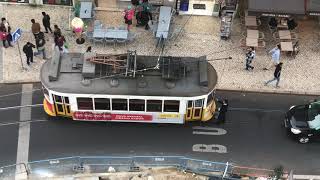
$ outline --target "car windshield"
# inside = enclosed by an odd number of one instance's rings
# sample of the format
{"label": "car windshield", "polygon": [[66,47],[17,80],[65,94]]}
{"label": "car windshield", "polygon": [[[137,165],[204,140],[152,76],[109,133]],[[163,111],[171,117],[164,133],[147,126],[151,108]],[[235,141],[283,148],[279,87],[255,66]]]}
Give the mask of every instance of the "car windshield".
{"label": "car windshield", "polygon": [[308,114],[308,123],[310,128],[318,130],[320,129],[320,102],[314,102],[309,105]]}

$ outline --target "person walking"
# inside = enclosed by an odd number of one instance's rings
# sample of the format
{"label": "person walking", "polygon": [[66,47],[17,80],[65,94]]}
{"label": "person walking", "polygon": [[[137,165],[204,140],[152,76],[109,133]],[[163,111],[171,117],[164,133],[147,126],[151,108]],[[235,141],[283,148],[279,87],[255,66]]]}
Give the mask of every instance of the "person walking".
{"label": "person walking", "polygon": [[42,54],[43,54],[43,58],[44,60],[48,58],[46,57],[45,42],[46,44],[44,33],[42,32],[40,32],[38,36],[36,38],[36,44],[37,52],[34,53],[34,57],[35,56]]}
{"label": "person walking", "polygon": [[23,47],[23,52],[25,53],[27,60],[27,65],[30,66],[30,62],[33,63],[33,49],[31,48],[35,48],[35,45],[29,42],[27,42]]}
{"label": "person walking", "polygon": [[58,38],[58,37],[62,35],[61,33],[61,29],[58,27],[59,26],[55,24],[54,27],[54,32],[53,30],[54,37],[54,41],[56,45],[57,43],[56,42]]}
{"label": "person walking", "polygon": [[273,81],[277,80],[275,81],[277,81],[276,83],[276,87],[278,88],[280,87],[279,84],[281,72],[283,63],[282,62],[280,63],[276,66],[276,68],[274,72],[274,78],[266,82],[265,83],[266,86]]}
{"label": "person walking", "polygon": [[253,60],[255,57],[255,51],[254,47],[250,47],[247,53],[246,54],[246,67],[245,69],[249,71],[250,69],[253,70],[254,68],[251,64]]}
{"label": "person walking", "polygon": [[127,30],[130,31],[132,23],[132,21],[134,14],[134,10],[131,6],[130,4],[128,7],[124,12],[124,16],[125,24],[127,24]]}
{"label": "person walking", "polygon": [[280,63],[280,55],[281,47],[279,43],[277,46],[270,51],[269,50],[269,54],[271,54],[272,58],[272,60],[267,67],[264,68],[264,70],[268,70],[274,67]]}
{"label": "person walking", "polygon": [[44,12],[42,12],[43,18],[42,20],[44,28],[45,28],[45,33],[49,33],[48,32],[49,29],[51,33],[53,32],[50,26],[50,16]]}
{"label": "person walking", "polygon": [[219,113],[217,120],[218,123],[225,123],[226,118],[226,114],[228,110],[228,100],[226,99],[221,100],[223,101],[217,101],[222,104],[220,108]]}
{"label": "person walking", "polygon": [[55,45],[58,46],[58,47],[60,51],[64,51],[64,44],[66,41],[64,37],[65,36],[63,36],[60,34],[58,34],[58,36],[55,42]]}
{"label": "person walking", "polygon": [[9,46],[13,47],[12,46],[11,43],[12,39],[11,32],[11,28],[7,20],[5,19],[7,18],[1,18],[0,29],[0,40],[4,41],[3,42],[3,47],[7,48],[6,43],[7,42]]}
{"label": "person walking", "polygon": [[41,29],[40,24],[34,21],[36,20],[32,19],[31,20],[32,24],[31,28],[33,35],[34,33],[35,39],[36,37],[39,33]]}

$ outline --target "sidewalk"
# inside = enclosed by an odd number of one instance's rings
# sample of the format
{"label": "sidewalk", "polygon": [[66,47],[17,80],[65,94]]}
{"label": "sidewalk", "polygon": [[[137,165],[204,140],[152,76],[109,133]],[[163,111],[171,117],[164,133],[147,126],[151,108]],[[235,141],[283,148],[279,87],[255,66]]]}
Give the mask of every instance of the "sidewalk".
{"label": "sidewalk", "polygon": [[[242,32],[244,31],[236,20],[232,33],[231,39],[227,41],[220,40],[219,34],[220,26],[220,22],[218,18],[214,17],[192,16],[176,16],[174,22],[173,29],[178,32],[178,28],[184,27],[184,31],[180,33],[179,37],[175,36],[168,42],[164,51],[165,55],[180,56],[199,56],[206,55],[209,60],[211,59],[231,56],[233,59],[215,61],[211,61],[218,73],[218,80],[217,89],[282,93],[309,94],[320,94],[320,83],[319,79],[320,75],[320,58],[319,53],[320,47],[313,47],[317,44],[318,38],[315,33],[319,30],[318,23],[311,19],[299,22],[299,26],[304,28],[299,30],[300,46],[300,52],[295,59],[282,54],[281,59],[284,64],[279,89],[274,88],[272,85],[268,86],[264,86],[264,82],[273,77],[273,70],[267,71],[262,70],[270,60],[270,56],[265,52],[276,45],[267,33],[266,35],[267,47],[257,51],[257,56],[253,63],[255,67],[254,72],[248,72],[244,70],[245,64],[244,65],[245,58],[244,51],[238,47]],[[8,15],[8,19],[14,30],[18,27],[22,27],[25,30],[29,31],[31,24],[30,19],[35,18],[41,25],[41,11],[46,11],[51,17],[51,24],[57,24],[63,27],[68,27],[69,16],[70,10],[65,7],[48,8],[48,6],[38,7],[6,5],[5,11]],[[39,71],[41,66],[44,61],[36,56],[35,61],[29,71],[21,71],[21,65],[16,44],[15,47],[4,49],[4,57],[3,61],[4,73],[3,72],[4,83],[39,82]],[[134,42],[119,46],[114,49],[111,44],[104,47],[101,45],[93,46],[93,51],[100,53],[120,53],[127,52],[127,49],[136,50],[139,55],[148,55],[155,54],[155,40],[151,32],[146,31],[142,28],[134,28],[131,30],[139,35]],[[103,21],[104,24],[114,26],[123,24],[122,12],[108,12],[98,11],[97,18]],[[62,31],[70,46],[70,52],[84,52],[86,48],[91,43],[87,42],[82,45],[75,44],[75,39],[70,32]],[[21,49],[26,41],[35,42],[31,33],[25,32],[20,40]],[[47,44],[48,57],[51,57],[51,48],[53,40],[50,34],[46,34],[49,41]],[[23,63],[25,63],[25,58],[23,55]]]}

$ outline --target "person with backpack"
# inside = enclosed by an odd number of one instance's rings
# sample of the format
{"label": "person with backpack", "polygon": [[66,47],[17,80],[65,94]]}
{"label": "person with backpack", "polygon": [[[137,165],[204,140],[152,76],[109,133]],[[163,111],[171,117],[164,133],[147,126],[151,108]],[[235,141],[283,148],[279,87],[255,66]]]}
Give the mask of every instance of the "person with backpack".
{"label": "person with backpack", "polygon": [[30,62],[33,63],[33,49],[31,48],[35,48],[35,45],[29,42],[27,42],[23,47],[23,52],[25,53],[27,60],[26,58],[27,62],[27,65],[30,66]]}
{"label": "person with backpack", "polygon": [[127,30],[129,31],[131,29],[132,21],[134,14],[134,10],[131,6],[130,4],[128,7],[124,12],[124,16],[125,24],[127,24]]}
{"label": "person with backpack", "polygon": [[49,29],[51,33],[53,32],[50,26],[50,16],[44,12],[42,12],[43,18],[42,20],[43,24],[44,28],[45,26],[45,32],[46,30],[45,34],[46,32],[47,34]]}
{"label": "person with backpack", "polygon": [[42,54],[43,54],[43,59],[47,59],[46,55],[45,44],[46,43],[44,33],[42,32],[40,32],[38,36],[36,38],[36,44],[37,52],[34,53],[34,57],[35,56]]}

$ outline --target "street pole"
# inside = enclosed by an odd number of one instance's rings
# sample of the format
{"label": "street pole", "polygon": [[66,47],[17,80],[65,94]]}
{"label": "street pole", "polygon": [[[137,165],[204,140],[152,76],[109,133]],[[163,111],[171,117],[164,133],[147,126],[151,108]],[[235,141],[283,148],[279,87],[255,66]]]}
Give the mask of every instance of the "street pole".
{"label": "street pole", "polygon": [[23,66],[23,62],[20,50],[19,39],[17,42],[19,55],[20,57],[21,64],[22,70],[26,70],[27,69]]}

